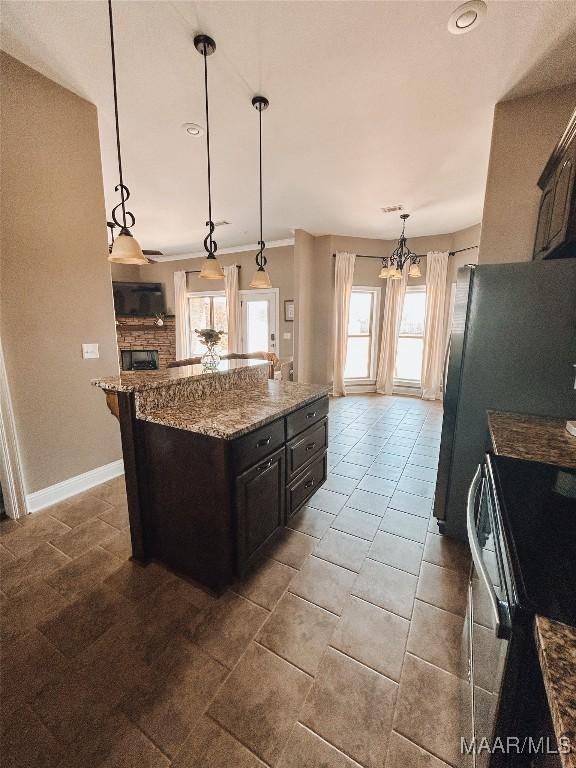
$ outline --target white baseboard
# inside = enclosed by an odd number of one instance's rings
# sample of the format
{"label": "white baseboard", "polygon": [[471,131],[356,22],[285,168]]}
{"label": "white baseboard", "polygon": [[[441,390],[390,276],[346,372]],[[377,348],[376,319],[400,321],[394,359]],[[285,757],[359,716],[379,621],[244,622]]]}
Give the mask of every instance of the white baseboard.
{"label": "white baseboard", "polygon": [[116,461],[89,471],[30,494],[25,495],[28,512],[35,512],[50,506],[123,474],[124,470],[123,459]]}

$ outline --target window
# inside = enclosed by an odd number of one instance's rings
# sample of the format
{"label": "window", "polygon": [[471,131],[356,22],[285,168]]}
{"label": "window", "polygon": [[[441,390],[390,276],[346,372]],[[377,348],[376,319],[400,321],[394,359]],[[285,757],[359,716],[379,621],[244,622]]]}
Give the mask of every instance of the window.
{"label": "window", "polygon": [[213,293],[204,295],[196,294],[190,294],[189,299],[190,332],[189,336],[190,348],[190,356],[202,355],[207,350],[193,331],[197,329],[210,328],[225,331],[218,348],[221,353],[228,352],[226,299],[224,293]]}
{"label": "window", "polygon": [[368,288],[358,287],[352,289],[348,327],[347,350],[345,373],[345,380],[375,380],[377,332],[379,305],[379,288]]}
{"label": "window", "polygon": [[426,292],[423,286],[407,287],[404,300],[400,325],[395,368],[395,382],[412,386],[421,384],[421,375],[426,299]]}

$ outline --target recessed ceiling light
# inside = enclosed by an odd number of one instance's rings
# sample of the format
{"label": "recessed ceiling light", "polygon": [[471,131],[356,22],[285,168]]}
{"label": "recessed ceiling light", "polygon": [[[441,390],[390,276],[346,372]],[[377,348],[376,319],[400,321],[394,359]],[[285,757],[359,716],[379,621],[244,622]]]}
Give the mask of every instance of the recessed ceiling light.
{"label": "recessed ceiling light", "polygon": [[395,205],[383,207],[382,206],[381,210],[384,214],[400,211],[404,210],[403,209],[403,205],[399,204]]}
{"label": "recessed ceiling light", "polygon": [[487,9],[486,3],[481,0],[469,0],[454,10],[449,19],[448,24],[448,30],[453,34],[464,34],[478,27],[486,13]]}
{"label": "recessed ceiling light", "polygon": [[192,136],[197,137],[203,135],[204,129],[200,125],[193,123],[183,123],[183,127],[188,134]]}

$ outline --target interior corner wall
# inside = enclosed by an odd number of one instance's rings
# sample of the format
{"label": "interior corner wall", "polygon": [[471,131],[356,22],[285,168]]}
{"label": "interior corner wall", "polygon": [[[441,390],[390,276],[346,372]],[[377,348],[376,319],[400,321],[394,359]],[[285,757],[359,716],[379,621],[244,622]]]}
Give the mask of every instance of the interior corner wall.
{"label": "interior corner wall", "polygon": [[576,82],[562,87],[499,103],[495,108],[490,156],[484,206],[479,263],[531,261],[541,193],[537,183],[547,161],[568,122],[576,104]]}
{"label": "interior corner wall", "polygon": [[[1,305],[0,328],[26,491],[27,495],[122,458],[118,422],[107,410],[102,392],[89,384],[92,378],[119,372],[109,264],[107,260],[107,234],[96,107],[7,55],[0,52],[0,84],[2,105],[1,140]],[[100,359],[82,359],[81,343],[99,343]]]}

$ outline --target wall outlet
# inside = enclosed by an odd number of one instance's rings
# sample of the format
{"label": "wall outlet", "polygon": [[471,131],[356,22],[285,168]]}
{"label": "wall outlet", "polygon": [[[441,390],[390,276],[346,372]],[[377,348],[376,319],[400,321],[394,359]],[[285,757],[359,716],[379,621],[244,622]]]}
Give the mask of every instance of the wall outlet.
{"label": "wall outlet", "polygon": [[83,359],[88,359],[99,358],[99,345],[96,343],[86,343],[82,345],[82,355]]}
{"label": "wall outlet", "polygon": [[291,338],[291,333],[289,332],[284,332],[283,335],[283,339],[286,340],[290,340]]}

